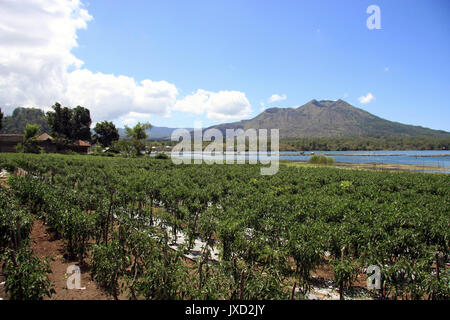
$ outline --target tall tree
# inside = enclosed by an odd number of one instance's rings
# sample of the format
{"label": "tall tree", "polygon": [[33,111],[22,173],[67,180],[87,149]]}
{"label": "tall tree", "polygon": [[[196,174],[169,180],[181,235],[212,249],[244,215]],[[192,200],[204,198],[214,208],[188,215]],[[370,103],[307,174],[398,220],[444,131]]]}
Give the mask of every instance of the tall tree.
{"label": "tall tree", "polygon": [[139,121],[133,128],[126,126],[125,127],[127,137],[137,140],[144,140],[148,138],[147,132],[145,131],[150,130],[151,130],[152,126],[150,123],[142,123],[142,125]]}
{"label": "tall tree", "polygon": [[90,112],[88,109],[78,106],[72,110],[72,117],[71,121],[72,125],[72,139],[91,140],[91,129],[90,131],[91,121]]}
{"label": "tall tree", "polygon": [[110,146],[113,141],[115,141],[119,140],[119,134],[118,130],[112,122],[104,121],[96,124],[94,130],[96,133],[94,137],[102,146],[106,147]]}
{"label": "tall tree", "polygon": [[55,103],[52,107],[54,111],[47,112],[47,119],[50,129],[52,135],[64,137],[71,140],[71,124],[72,110],[66,107],[62,107],[60,103]]}
{"label": "tall tree", "polygon": [[126,126],[125,127],[127,137],[131,139],[130,143],[133,147],[137,156],[141,155],[141,153],[145,148],[145,146],[142,140],[144,140],[148,138],[147,132],[146,131],[151,129],[152,125],[149,123],[142,123],[138,122],[133,128]]}
{"label": "tall tree", "polygon": [[59,103],[55,103],[52,107],[54,111],[47,112],[47,120],[52,134],[61,137],[73,140],[81,139],[82,140],[91,140],[91,134],[90,130],[91,122],[90,113],[88,109],[78,106],[73,109],[66,107],[62,107]]}

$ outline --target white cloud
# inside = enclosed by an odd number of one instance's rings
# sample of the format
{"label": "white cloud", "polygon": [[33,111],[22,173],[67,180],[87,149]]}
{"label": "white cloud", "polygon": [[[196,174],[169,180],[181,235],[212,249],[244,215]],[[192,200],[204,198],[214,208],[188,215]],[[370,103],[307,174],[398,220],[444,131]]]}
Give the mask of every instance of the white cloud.
{"label": "white cloud", "polygon": [[372,93],[368,93],[366,96],[362,96],[358,98],[359,102],[363,104],[366,104],[370,102],[374,99],[376,98],[374,97]]}
{"label": "white cloud", "polygon": [[[163,116],[168,116],[175,105],[183,105],[177,102],[178,91],[175,85],[165,81],[155,81],[147,79],[137,83],[132,77],[120,75],[106,74],[99,72],[95,73],[83,67],[83,62],[72,54],[72,49],[77,46],[77,30],[87,29],[87,23],[93,18],[84,7],[80,0],[0,0],[0,104],[7,113],[17,106],[30,106],[48,108],[56,101],[68,106],[82,105],[90,110],[93,121],[123,119],[135,119],[136,113]],[[208,92],[206,102],[209,117],[225,119],[234,116],[246,115],[250,107],[244,93],[232,91],[221,91],[217,93]],[[196,108],[188,108],[192,112],[198,112]],[[199,89],[202,100],[203,95]],[[135,116],[129,116],[133,112]]]}
{"label": "white cloud", "polygon": [[61,94],[67,86],[67,67],[79,68],[83,63],[71,53],[71,49],[77,46],[76,30],[86,28],[87,22],[92,19],[86,10],[82,8],[78,1],[23,1],[5,0],[0,2],[0,104],[15,107],[19,105],[31,105],[46,106],[54,100],[55,94]]}
{"label": "white cloud", "polygon": [[206,114],[208,118],[216,120],[225,120],[246,117],[251,114],[251,105],[246,97],[245,93],[237,91],[226,91],[212,92],[199,89],[198,91],[187,96],[183,99],[176,102],[174,109],[175,110],[197,114]]}
{"label": "white cloud", "polygon": [[268,100],[269,103],[280,101],[286,100],[287,98],[288,97],[284,94],[280,95],[276,94],[273,94]]}
{"label": "white cloud", "polygon": [[133,125],[137,124],[138,120],[135,118],[130,118],[126,117],[122,119],[120,119],[120,120],[123,125],[131,126],[135,126]]}
{"label": "white cloud", "polygon": [[131,126],[133,126],[139,122],[151,122],[151,119],[152,115],[147,113],[131,112],[128,113],[120,117],[115,121],[118,126],[122,127],[126,125]]}
{"label": "white cloud", "polygon": [[68,85],[64,95],[71,105],[79,104],[90,108],[92,119],[116,119],[128,112],[153,114],[154,115],[165,116],[169,115],[170,110],[175,103],[178,91],[174,85],[164,81],[155,82],[150,80],[145,80],[137,84],[134,79],[126,76],[115,76],[110,74],[94,73],[85,69],[72,71],[67,77]]}

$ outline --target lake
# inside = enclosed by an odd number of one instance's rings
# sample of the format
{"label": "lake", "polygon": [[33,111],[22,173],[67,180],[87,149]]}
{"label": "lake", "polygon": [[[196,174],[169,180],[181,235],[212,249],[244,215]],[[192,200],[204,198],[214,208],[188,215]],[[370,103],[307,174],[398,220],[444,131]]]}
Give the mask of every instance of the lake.
{"label": "lake", "polygon": [[[322,154],[328,156],[333,157],[336,162],[359,163],[400,164],[422,166],[432,165],[441,168],[449,169],[444,171],[435,171],[450,173],[450,150],[445,150],[419,151],[415,150],[405,151],[404,150],[394,151],[314,151],[315,154]],[[305,152],[305,156],[297,152],[280,151],[280,160],[295,161],[309,161],[311,151]],[[259,155],[255,152],[247,152],[244,154],[234,154],[234,158],[242,159],[262,159],[260,160],[270,159],[270,155]],[[193,153],[193,156],[196,160],[202,156],[198,153]],[[204,155],[203,158],[211,159],[215,157],[210,155]],[[190,157],[191,153],[184,153],[181,157]],[[427,172],[436,172],[433,170],[425,170]],[[224,153],[227,154],[233,154],[233,153]]]}

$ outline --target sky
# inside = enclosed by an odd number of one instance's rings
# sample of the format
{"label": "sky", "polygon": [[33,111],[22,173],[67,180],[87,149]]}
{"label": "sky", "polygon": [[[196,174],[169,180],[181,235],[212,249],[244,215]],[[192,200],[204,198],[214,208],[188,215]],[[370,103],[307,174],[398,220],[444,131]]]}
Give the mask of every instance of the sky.
{"label": "sky", "polygon": [[[205,127],[215,124],[252,118],[268,107],[298,107],[313,99],[322,100],[341,99],[388,120],[450,131],[450,0],[415,1],[315,0],[223,0],[165,1],[133,0],[128,1],[110,0],[0,0],[0,108],[8,115],[17,106],[38,107],[48,110],[56,101],[71,107],[81,105],[89,109],[94,122],[109,120],[121,127],[147,121],[156,126],[191,127],[198,121]],[[366,11],[370,5],[377,5],[380,10],[380,29],[369,29],[366,22],[374,13]]]}

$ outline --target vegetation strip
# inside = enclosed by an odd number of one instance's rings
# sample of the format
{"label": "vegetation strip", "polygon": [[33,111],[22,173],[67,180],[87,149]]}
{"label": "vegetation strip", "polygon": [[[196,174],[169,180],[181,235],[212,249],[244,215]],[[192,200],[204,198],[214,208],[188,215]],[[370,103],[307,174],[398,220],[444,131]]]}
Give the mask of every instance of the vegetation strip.
{"label": "vegetation strip", "polygon": [[[51,286],[47,279],[48,266],[43,260],[35,258],[28,248],[30,221],[38,217],[64,239],[66,256],[79,263],[89,262],[92,277],[115,300],[124,295],[132,299],[287,299],[314,298],[311,294],[318,280],[312,276],[323,268],[330,269],[333,289],[338,291],[341,297],[350,298],[357,294],[356,285],[361,286],[366,268],[372,264],[380,267],[382,278],[381,290],[370,291],[371,297],[387,299],[449,299],[449,259],[450,183],[447,175],[414,173],[341,170],[326,166],[311,167],[285,166],[274,176],[260,176],[259,166],[245,165],[174,165],[170,161],[145,158],[133,159],[56,155],[0,154],[0,167],[10,172],[22,172],[22,176],[10,175],[8,182],[9,188],[0,187],[1,214],[0,219],[0,249],[4,258],[5,289],[11,299],[37,299],[52,295]],[[219,263],[210,264],[211,252],[205,249],[198,260],[186,261],[185,256],[198,237],[211,248],[218,243]],[[155,225],[158,219],[176,234],[184,234],[188,245],[173,252],[168,234]],[[21,274],[15,270],[29,270]]]}

